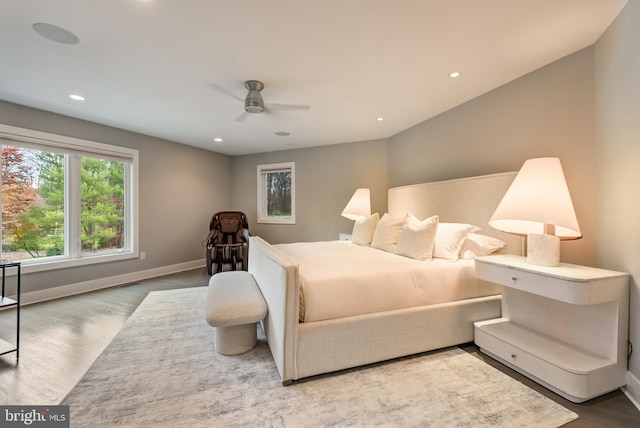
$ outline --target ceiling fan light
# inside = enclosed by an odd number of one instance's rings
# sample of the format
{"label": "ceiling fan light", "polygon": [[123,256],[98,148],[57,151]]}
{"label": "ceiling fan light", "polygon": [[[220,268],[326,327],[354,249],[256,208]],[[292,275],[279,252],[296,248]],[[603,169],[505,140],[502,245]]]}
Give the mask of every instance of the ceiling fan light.
{"label": "ceiling fan light", "polygon": [[261,113],[265,110],[264,109],[262,106],[258,105],[251,105],[247,103],[245,103],[245,111],[249,113]]}
{"label": "ceiling fan light", "polygon": [[[256,86],[251,85],[247,85],[250,89],[248,94],[245,100],[245,111],[249,113],[262,113],[264,110],[264,102],[259,90],[256,89]],[[263,88],[260,84],[259,89]]]}
{"label": "ceiling fan light", "polygon": [[264,110],[264,105],[261,99],[256,99],[248,97],[245,101],[245,111],[249,113],[262,113]]}

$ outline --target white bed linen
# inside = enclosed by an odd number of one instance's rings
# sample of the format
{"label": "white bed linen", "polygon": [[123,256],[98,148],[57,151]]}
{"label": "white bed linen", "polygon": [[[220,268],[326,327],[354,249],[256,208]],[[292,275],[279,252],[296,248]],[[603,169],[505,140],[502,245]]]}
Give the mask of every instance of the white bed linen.
{"label": "white bed linen", "polygon": [[500,294],[500,287],[474,278],[474,260],[459,260],[455,262],[442,259],[420,261],[368,247],[356,245],[345,241],[323,241],[273,245],[299,265],[301,306],[300,321],[305,322],[318,321],[385,311]]}

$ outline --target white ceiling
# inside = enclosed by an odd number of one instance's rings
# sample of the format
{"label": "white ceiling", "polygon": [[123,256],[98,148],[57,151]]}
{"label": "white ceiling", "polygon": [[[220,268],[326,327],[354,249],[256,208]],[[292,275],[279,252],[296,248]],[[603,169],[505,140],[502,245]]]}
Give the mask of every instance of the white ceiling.
{"label": "white ceiling", "polygon": [[[0,99],[232,155],[386,138],[595,42],[626,4],[624,0],[185,0],[0,0]],[[264,81],[264,103],[307,104],[310,110],[276,111],[248,115],[238,121],[243,111],[244,81],[252,79]],[[63,28],[79,37],[78,44],[63,44],[46,39],[33,30],[34,23],[49,23]],[[79,102],[67,98],[72,92],[85,96],[87,101]],[[455,69],[463,74],[454,80],[447,75]],[[275,136],[278,131],[290,132],[289,137]],[[222,143],[213,142],[214,137],[222,137]]]}

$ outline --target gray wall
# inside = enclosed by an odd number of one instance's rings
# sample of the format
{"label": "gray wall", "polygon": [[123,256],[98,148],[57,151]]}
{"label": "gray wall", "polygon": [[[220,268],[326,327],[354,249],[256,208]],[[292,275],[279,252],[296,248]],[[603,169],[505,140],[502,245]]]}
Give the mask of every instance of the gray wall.
{"label": "gray wall", "polygon": [[[387,199],[387,144],[385,140],[375,141],[333,145],[318,147],[233,157],[232,162],[232,206],[246,213],[249,219],[251,234],[260,236],[272,243],[278,243],[302,241],[336,240],[340,232],[350,233],[354,222],[339,216],[357,187],[368,187],[371,191],[372,212],[386,213]],[[296,225],[257,224],[257,165],[295,161],[296,187]]]}
{"label": "gray wall", "polygon": [[597,184],[596,169],[594,82],[594,48],[589,48],[562,59],[394,136],[389,139],[389,185],[394,186],[500,172],[519,170],[526,159],[538,157],[560,157],[584,238],[560,244],[562,261],[586,264],[595,264],[595,248],[597,199],[593,197],[593,190]]}
{"label": "gray wall", "polygon": [[74,284],[106,277],[157,268],[205,259],[201,241],[206,237],[210,215],[215,211],[226,209],[230,202],[229,186],[231,173],[231,159],[227,156],[155,138],[0,101],[0,123],[132,148],[139,150],[139,188],[140,250],[146,252],[146,260],[137,259],[23,275],[24,292],[41,290],[62,285]]}
{"label": "gray wall", "polygon": [[630,0],[618,17],[597,43],[595,49],[597,117],[598,129],[597,147],[599,158],[599,179],[597,191],[599,224],[597,249],[599,264],[631,274],[630,306],[630,340],[635,347],[629,361],[628,393],[635,398],[636,403],[640,403],[640,286],[637,281],[640,276],[640,201],[638,197],[640,149],[640,46],[640,2]]}

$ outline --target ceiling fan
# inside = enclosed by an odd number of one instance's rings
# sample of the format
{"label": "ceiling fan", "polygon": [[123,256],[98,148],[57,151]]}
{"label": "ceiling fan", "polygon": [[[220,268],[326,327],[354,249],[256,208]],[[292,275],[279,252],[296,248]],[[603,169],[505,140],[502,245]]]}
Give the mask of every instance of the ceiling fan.
{"label": "ceiling fan", "polygon": [[241,114],[235,121],[242,121],[248,116],[246,113],[254,114],[267,113],[278,110],[310,110],[310,105],[291,104],[268,103],[265,105],[261,92],[264,88],[264,84],[260,81],[254,80],[249,80],[244,83],[248,91],[249,91],[244,100],[230,93],[221,87],[215,86],[215,88],[229,96],[240,101],[244,102],[244,107],[245,113]]}

